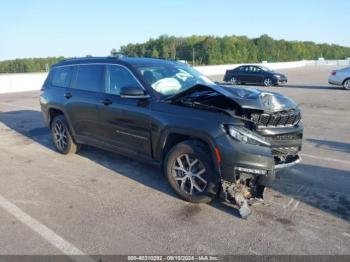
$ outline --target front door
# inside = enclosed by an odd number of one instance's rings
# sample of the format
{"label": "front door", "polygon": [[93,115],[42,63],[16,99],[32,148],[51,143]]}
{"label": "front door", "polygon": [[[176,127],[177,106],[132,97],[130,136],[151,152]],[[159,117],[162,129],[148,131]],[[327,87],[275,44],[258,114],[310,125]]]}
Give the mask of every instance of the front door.
{"label": "front door", "polygon": [[251,66],[250,68],[251,82],[254,83],[258,83],[258,84],[263,82],[263,76],[264,76],[263,72],[260,68],[255,66]]}
{"label": "front door", "polygon": [[100,106],[99,106],[101,126],[105,142],[119,149],[128,153],[142,155],[149,158],[151,155],[150,119],[150,100],[146,99],[128,98],[124,98],[120,96],[120,89],[125,86],[139,86],[141,89],[141,85],[130,71],[126,67],[119,65],[107,65],[105,75],[105,89]]}

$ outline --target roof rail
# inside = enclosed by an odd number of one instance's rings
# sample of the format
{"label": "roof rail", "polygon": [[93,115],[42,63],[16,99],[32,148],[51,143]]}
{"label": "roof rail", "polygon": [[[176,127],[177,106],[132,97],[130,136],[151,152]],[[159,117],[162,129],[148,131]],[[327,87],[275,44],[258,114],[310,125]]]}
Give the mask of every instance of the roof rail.
{"label": "roof rail", "polygon": [[125,58],[129,56],[122,54],[115,54],[117,55],[105,56],[97,57],[91,56],[81,57],[77,57],[67,58],[60,61],[61,62],[65,62],[78,60],[89,59],[107,59],[105,58],[112,59],[116,59]]}
{"label": "roof rail", "polygon": [[129,56],[126,55],[121,53],[117,53],[115,54],[107,57],[110,58],[118,58],[116,59],[121,58],[125,58]]}

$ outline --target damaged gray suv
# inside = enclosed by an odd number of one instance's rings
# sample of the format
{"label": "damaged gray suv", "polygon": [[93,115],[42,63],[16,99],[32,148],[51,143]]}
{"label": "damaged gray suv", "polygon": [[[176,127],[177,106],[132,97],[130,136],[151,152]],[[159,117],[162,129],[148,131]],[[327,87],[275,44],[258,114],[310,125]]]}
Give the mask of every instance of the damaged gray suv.
{"label": "damaged gray suv", "polygon": [[264,188],[275,179],[276,170],[294,165],[300,161],[299,153],[302,143],[303,129],[300,110],[295,102],[279,94],[252,89],[234,88],[215,84],[186,64],[170,61],[142,58],[108,58],[86,58],[66,60],[53,66],[44,84],[40,98],[42,112],[47,126],[51,129],[53,142],[59,152],[65,154],[77,152],[81,145],[87,144],[128,156],[161,167],[171,186],[180,197],[188,201],[198,203],[207,203],[219,195],[228,201],[236,204],[242,216],[247,217],[251,211],[248,207],[249,200],[263,197]]}

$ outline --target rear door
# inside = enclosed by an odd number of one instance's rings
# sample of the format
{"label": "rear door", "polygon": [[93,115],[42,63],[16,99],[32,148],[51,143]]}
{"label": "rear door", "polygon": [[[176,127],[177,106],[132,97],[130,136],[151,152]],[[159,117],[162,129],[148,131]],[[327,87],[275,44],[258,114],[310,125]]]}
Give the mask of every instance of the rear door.
{"label": "rear door", "polygon": [[100,103],[102,95],[103,85],[104,65],[94,64],[83,65],[74,66],[74,70],[73,79],[71,87],[66,89],[65,97],[66,101],[66,110],[69,116],[71,123],[76,134],[78,136],[82,139],[100,139],[99,130],[99,114],[98,107]]}
{"label": "rear door", "polygon": [[142,88],[142,86],[129,69],[121,65],[106,65],[105,82],[105,90],[102,98],[102,102],[99,106],[100,113],[101,129],[103,136],[104,142],[128,153],[141,155],[147,158],[151,156],[150,122],[150,117],[151,113],[149,105],[151,101],[147,99],[127,98],[120,97],[120,89],[125,86],[137,86]]}

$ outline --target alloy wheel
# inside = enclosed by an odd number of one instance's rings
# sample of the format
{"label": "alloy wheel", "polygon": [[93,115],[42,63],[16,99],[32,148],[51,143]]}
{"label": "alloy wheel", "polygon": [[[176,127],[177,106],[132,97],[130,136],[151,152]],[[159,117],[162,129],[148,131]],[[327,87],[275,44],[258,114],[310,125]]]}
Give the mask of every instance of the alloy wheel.
{"label": "alloy wheel", "polygon": [[231,84],[233,85],[237,84],[237,79],[234,77],[232,77],[230,81]]}
{"label": "alloy wheel", "polygon": [[271,86],[272,84],[272,80],[270,78],[266,78],[264,81],[264,85],[267,86]]}
{"label": "alloy wheel", "polygon": [[68,144],[68,139],[66,127],[60,122],[56,122],[55,126],[54,127],[54,140],[56,145],[59,150],[64,151],[66,148]]}
{"label": "alloy wheel", "polygon": [[345,81],[344,84],[344,88],[348,90],[350,90],[350,79],[349,79]]}
{"label": "alloy wheel", "polygon": [[205,168],[202,162],[197,158],[192,155],[187,154],[183,154],[178,157],[173,165],[172,170],[172,174],[176,181],[180,189],[184,192],[190,195],[193,195],[204,192],[207,185],[207,181],[206,179],[207,173]]}

